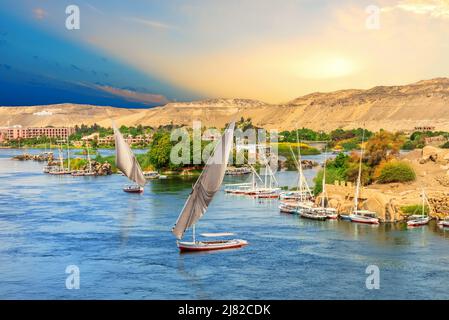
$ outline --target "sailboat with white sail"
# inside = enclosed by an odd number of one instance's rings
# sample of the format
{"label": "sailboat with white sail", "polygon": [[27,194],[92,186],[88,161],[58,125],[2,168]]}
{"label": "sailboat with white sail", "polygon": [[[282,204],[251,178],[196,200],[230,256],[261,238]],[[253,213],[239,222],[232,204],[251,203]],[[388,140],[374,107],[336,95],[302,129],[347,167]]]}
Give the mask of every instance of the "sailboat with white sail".
{"label": "sailboat with white sail", "polygon": [[116,158],[115,160],[117,168],[122,171],[124,175],[128,177],[134,184],[129,185],[124,187],[123,191],[130,193],[141,193],[144,191],[144,187],[146,183],[146,179],[143,173],[139,163],[136,158],[130,147],[126,142],[123,136],[117,128],[113,122],[113,127],[115,140]]}
{"label": "sailboat with white sail", "polygon": [[410,227],[416,227],[426,225],[429,223],[430,219],[429,215],[427,214],[425,209],[427,204],[427,207],[430,211],[430,205],[426,196],[424,189],[422,189],[421,197],[422,199],[422,210],[421,215],[414,215],[411,217],[412,219],[407,221],[407,226]]}
{"label": "sailboat with white sail", "polygon": [[[172,231],[177,239],[177,245],[181,252],[190,251],[199,251],[218,250],[234,248],[239,248],[247,244],[247,241],[239,239],[226,240],[198,241],[196,238],[195,227],[197,223],[205,213],[214,196],[221,186],[225,173],[230,153],[232,149],[235,123],[233,121],[226,130],[215,147],[213,153],[207,162],[200,176],[194,185],[192,190],[180,214]],[[202,237],[225,237],[233,235],[232,233],[204,233]],[[192,241],[181,241],[187,229],[192,228]]]}
{"label": "sailboat with white sail", "polygon": [[366,210],[362,210],[358,209],[358,202],[360,194],[361,182],[361,177],[362,163],[364,148],[363,149],[364,137],[365,129],[363,129],[361,145],[361,151],[359,165],[358,175],[354,199],[354,205],[353,212],[349,216],[350,222],[369,224],[379,224],[379,220],[376,213],[372,211]]}

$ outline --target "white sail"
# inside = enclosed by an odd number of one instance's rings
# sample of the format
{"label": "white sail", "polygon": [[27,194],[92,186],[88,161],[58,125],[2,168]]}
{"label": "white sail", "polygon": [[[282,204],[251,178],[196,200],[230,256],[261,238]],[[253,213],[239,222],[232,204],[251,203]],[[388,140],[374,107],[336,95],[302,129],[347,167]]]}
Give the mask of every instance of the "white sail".
{"label": "white sail", "polygon": [[181,239],[186,229],[187,229],[196,223],[206,211],[215,194],[219,189],[224,177],[233,141],[234,129],[235,124],[233,121],[225,131],[220,140],[215,147],[213,154],[208,160],[200,176],[196,182],[184,206],[172,231],[175,236],[179,239]]}
{"label": "white sail", "polygon": [[116,159],[116,164],[117,168],[121,170],[129,179],[133,181],[140,186],[144,187],[146,180],[141,169],[140,165],[137,160],[131,149],[124,139],[124,138],[113,122],[113,127],[115,139]]}

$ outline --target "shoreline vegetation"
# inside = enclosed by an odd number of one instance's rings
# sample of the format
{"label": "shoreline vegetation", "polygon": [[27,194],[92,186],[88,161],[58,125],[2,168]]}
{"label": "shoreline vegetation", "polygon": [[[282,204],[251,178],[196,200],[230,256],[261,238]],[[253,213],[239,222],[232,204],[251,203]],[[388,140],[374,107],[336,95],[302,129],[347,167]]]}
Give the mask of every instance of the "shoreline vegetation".
{"label": "shoreline vegetation", "polygon": [[[416,131],[410,134],[406,134],[402,132],[391,133],[382,129],[376,133],[360,128],[348,130],[338,129],[329,132],[317,131],[306,128],[301,128],[293,131],[283,131],[279,133],[277,142],[269,143],[270,148],[277,150],[277,154],[282,161],[281,167],[288,170],[296,170],[296,164],[292,153],[304,155],[318,155],[324,150],[338,155],[334,162],[328,161],[327,167],[328,183],[332,183],[337,180],[354,182],[356,174],[356,165],[363,132],[366,139],[364,146],[367,151],[363,160],[362,175],[362,183],[367,184],[375,183],[401,182],[407,180],[413,180],[414,174],[405,164],[398,162],[392,163],[399,156],[400,150],[411,150],[425,146],[428,139],[432,140],[441,141],[441,147],[449,149],[449,132]],[[130,144],[133,149],[149,149],[143,154],[138,154],[137,158],[144,171],[157,171],[170,174],[189,175],[201,170],[204,163],[193,165],[192,146],[189,164],[175,164],[170,161],[170,154],[172,149],[179,141],[171,141],[171,131],[181,126],[168,125],[155,128],[140,125],[135,127],[121,126],[119,130],[124,136],[140,142]],[[75,127],[75,133],[69,137],[69,146],[62,145],[63,149],[77,150],[71,155],[80,156],[87,156],[87,148],[92,159],[100,163],[109,163],[116,173],[114,156],[103,156],[98,153],[98,149],[114,149],[113,139],[105,139],[113,134],[112,128],[105,128],[95,124],[90,126],[82,125]],[[45,137],[9,141],[1,148],[18,148],[25,149],[30,148],[46,150],[59,148],[58,139],[52,139]],[[241,118],[235,126],[243,131],[249,129],[260,129],[252,124],[251,119]],[[86,164],[87,160],[77,159],[72,164],[74,170],[79,170]],[[320,192],[320,177],[323,173],[319,172],[316,178],[316,194]],[[210,143],[215,143],[209,140],[201,140],[201,152]],[[192,138],[192,130],[187,128],[188,133]],[[149,140],[138,140],[143,136]],[[98,143],[106,140],[110,143]],[[321,150],[315,144],[321,144]],[[235,149],[232,156],[236,157]]]}

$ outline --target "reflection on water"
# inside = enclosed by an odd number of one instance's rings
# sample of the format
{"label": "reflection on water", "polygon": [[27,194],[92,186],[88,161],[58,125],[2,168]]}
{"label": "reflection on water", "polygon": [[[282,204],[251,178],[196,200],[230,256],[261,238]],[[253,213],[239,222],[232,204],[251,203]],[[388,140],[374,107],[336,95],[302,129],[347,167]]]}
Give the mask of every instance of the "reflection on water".
{"label": "reflection on water", "polygon": [[[171,230],[195,179],[186,177],[150,181],[142,195],[123,193],[122,188],[127,182],[123,176],[93,177],[50,176],[41,173],[42,163],[11,161],[10,156],[23,152],[19,150],[0,150],[0,298],[22,298],[125,299],[129,298],[158,299],[299,299],[303,298],[322,299],[378,299],[449,298],[448,282],[449,276],[449,230],[440,229],[434,222],[422,228],[408,229],[405,224],[384,224],[374,226],[338,221],[321,222],[302,219],[297,216],[279,213],[277,200],[254,199],[218,193],[206,214],[197,227],[197,232],[234,232],[239,237],[249,241],[249,245],[241,249],[197,254],[179,254]],[[81,271],[81,290],[65,290],[65,267],[70,264],[77,264]],[[369,290],[365,289],[366,267],[372,264],[378,265],[381,271],[381,290]],[[296,181],[296,172],[282,172],[277,175],[281,185],[293,186]],[[226,182],[241,182],[250,177],[226,177]],[[318,168],[305,171],[310,182]],[[306,157],[322,162],[321,156]]]}

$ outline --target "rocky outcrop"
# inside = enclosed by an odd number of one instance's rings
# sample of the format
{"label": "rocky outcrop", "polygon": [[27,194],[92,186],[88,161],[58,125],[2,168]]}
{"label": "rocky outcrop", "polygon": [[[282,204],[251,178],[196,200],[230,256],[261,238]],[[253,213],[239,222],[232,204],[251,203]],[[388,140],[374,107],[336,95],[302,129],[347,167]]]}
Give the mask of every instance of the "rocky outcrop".
{"label": "rocky outcrop", "polygon": [[[358,201],[359,205],[359,209],[364,209],[376,212],[380,220],[384,222],[394,222],[403,220],[400,210],[399,202],[395,196],[386,194],[378,190],[370,189],[362,189]],[[330,206],[337,209],[338,213],[347,214],[353,210],[354,206],[354,188],[351,184],[347,185],[343,184],[344,185],[326,185]],[[321,203],[321,195],[317,197],[317,203]]]}
{"label": "rocky outcrop", "polygon": [[432,146],[425,146],[422,150],[422,157],[420,161],[421,164],[423,164],[429,161],[430,161],[441,164],[447,164],[449,161],[449,151],[448,149],[444,149]]}
{"label": "rocky outcrop", "polygon": [[431,207],[430,217],[431,216],[436,217],[441,219],[449,215],[449,192],[445,193],[444,192],[440,192],[438,193],[433,193],[428,196],[428,200]]}
{"label": "rocky outcrop", "polygon": [[[91,163],[92,169],[96,174],[96,175],[100,176],[111,175],[112,173],[112,167],[109,163],[105,162],[106,163],[100,163],[96,161],[92,161]],[[81,169],[85,171],[89,170],[89,166],[87,165],[86,165]]]}
{"label": "rocky outcrop", "polygon": [[301,160],[301,161],[303,169],[310,169],[319,165],[319,163],[315,161],[311,160],[306,160],[305,159]]}
{"label": "rocky outcrop", "polygon": [[43,153],[38,155],[26,154],[18,155],[12,158],[13,160],[26,161],[37,161],[41,162],[48,161],[53,161],[54,158],[53,153]]}

